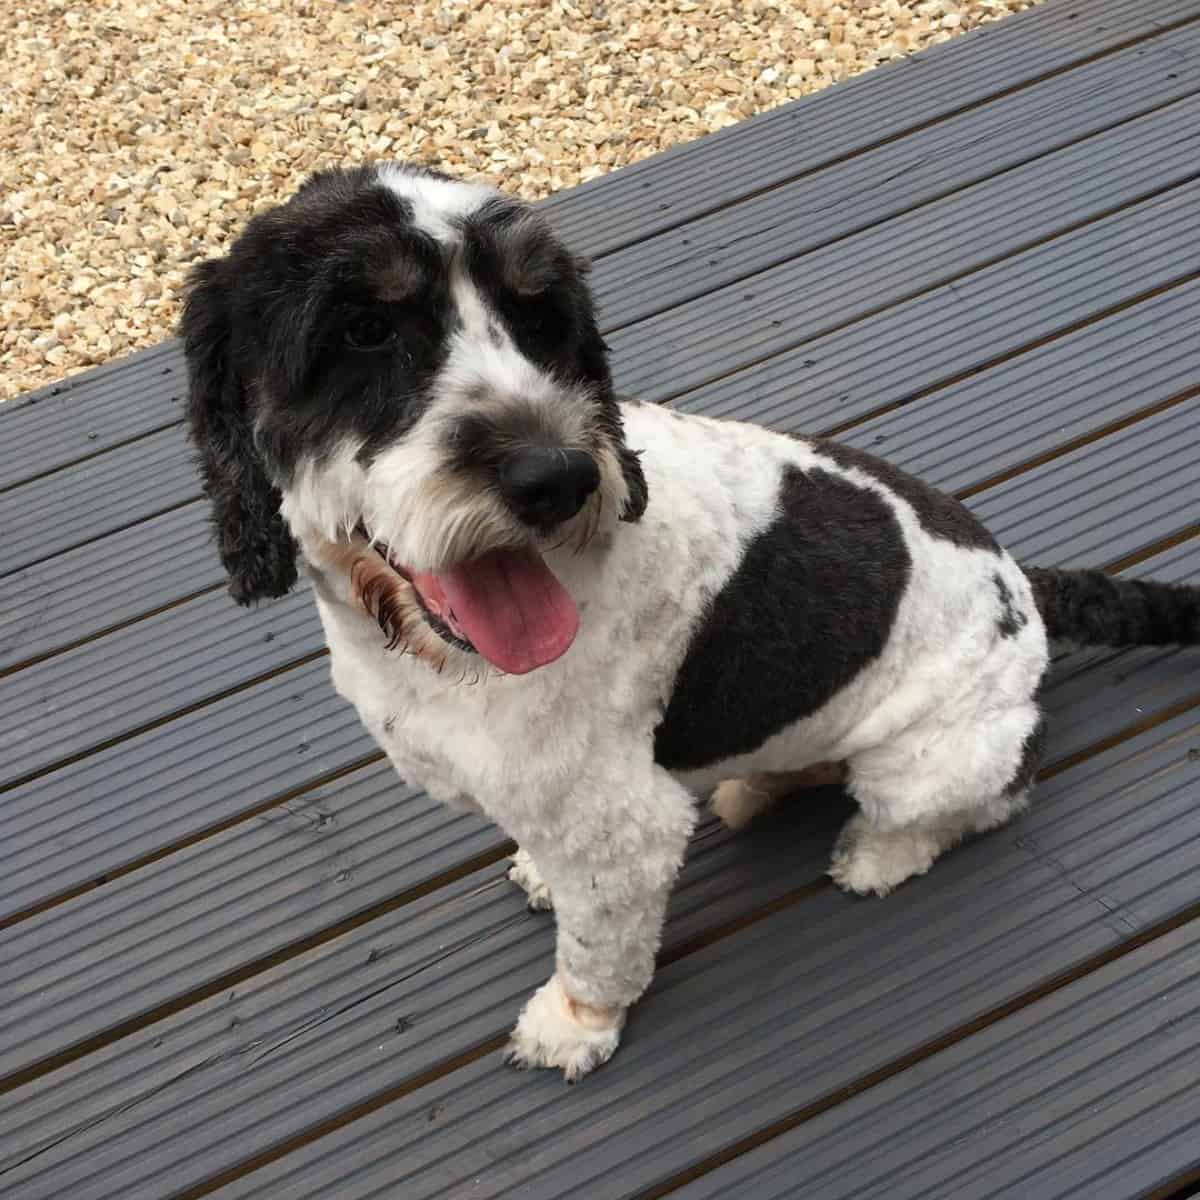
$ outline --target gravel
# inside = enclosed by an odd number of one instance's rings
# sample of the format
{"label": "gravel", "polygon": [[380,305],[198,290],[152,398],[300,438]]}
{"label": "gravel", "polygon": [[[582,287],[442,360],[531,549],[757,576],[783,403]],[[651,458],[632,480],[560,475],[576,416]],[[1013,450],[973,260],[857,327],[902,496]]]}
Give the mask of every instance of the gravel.
{"label": "gravel", "polygon": [[626,3],[579,0],[406,0],[23,0],[0,13],[5,62],[0,85],[0,400],[169,336],[189,263],[221,250],[251,213],[286,196],[312,169],[396,156],[486,178],[532,199],[588,179],[1028,6],[1036,0],[840,0],[636,0]]}

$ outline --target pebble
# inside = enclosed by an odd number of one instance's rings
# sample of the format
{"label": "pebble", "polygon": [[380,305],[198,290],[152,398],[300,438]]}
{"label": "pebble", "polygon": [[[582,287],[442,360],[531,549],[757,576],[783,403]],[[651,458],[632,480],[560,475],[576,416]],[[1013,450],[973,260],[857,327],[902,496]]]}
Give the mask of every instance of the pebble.
{"label": "pebble", "polygon": [[221,253],[250,214],[285,197],[313,170],[387,155],[480,177],[535,200],[1032,5],[1036,0],[637,0],[608,5],[592,0],[410,0],[402,6],[363,0],[64,0],[24,0],[0,10],[4,66],[0,127],[0,399],[10,398],[113,356],[156,343],[173,332],[187,269],[201,257]]}

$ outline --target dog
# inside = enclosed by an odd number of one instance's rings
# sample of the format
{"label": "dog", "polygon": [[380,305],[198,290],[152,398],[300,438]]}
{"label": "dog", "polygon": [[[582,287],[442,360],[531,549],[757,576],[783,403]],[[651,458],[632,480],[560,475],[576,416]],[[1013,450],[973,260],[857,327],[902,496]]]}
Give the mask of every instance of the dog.
{"label": "dog", "polygon": [[1112,645],[1200,641],[1200,589],[1019,566],[960,503],[872,456],[825,439],[793,437],[616,396],[587,281],[587,268],[532,207],[483,185],[398,162],[317,174],[284,204],[253,217],[225,257],[204,262],[192,273],[181,326],[189,372],[188,420],[233,598],[242,605],[285,594],[306,570],[326,632],[333,682],[405,778],[450,806],[479,809],[519,843],[509,876],[557,918],[556,969],[521,1010],[506,1053],[516,1066],[557,1068],[573,1082],[616,1051],[627,1010],[650,984],[667,901],[706,792],[725,823],[738,828],[796,786],[841,781],[859,808],[835,842],[831,877],[851,893],[884,895],[967,836],[998,827],[1026,806],[1046,728],[1037,702],[1052,637]]}

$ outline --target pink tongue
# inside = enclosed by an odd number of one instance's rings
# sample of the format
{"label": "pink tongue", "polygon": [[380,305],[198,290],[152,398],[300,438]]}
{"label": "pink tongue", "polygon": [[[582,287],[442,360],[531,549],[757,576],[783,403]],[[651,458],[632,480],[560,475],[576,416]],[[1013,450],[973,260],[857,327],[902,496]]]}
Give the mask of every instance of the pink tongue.
{"label": "pink tongue", "polygon": [[462,631],[482,657],[509,674],[523,674],[556,660],[571,646],[578,629],[578,612],[571,597],[535,551],[498,550],[437,575],[416,575],[414,582],[427,602],[441,594],[451,623]]}

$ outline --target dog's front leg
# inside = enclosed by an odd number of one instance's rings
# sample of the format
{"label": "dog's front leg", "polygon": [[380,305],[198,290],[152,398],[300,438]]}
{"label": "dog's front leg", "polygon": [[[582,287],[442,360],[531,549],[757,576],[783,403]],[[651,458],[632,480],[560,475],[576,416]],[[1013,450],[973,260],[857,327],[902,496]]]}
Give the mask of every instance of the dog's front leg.
{"label": "dog's front leg", "polygon": [[642,995],[652,978],[668,896],[682,862],[696,815],[691,795],[664,772],[652,769],[644,789],[630,790],[630,781],[610,781],[603,794],[585,790],[572,795],[543,829],[523,829],[520,838],[553,896],[557,923],[556,972],[528,1001],[513,1032],[505,1057],[519,1067],[558,1067],[570,1083],[608,1060],[617,1048],[628,1007]]}

